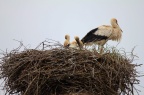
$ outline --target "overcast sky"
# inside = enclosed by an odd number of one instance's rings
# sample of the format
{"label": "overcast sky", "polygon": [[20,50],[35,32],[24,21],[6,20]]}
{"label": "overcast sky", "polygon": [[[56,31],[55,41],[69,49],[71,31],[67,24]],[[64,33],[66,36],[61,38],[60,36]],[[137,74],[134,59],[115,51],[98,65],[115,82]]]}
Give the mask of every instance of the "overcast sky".
{"label": "overcast sky", "polygon": [[[144,27],[144,0],[0,0],[0,50],[4,50],[8,49],[9,51],[19,46],[19,42],[13,41],[16,40],[23,41],[24,45],[30,45],[31,48],[35,48],[39,43],[43,41],[47,38],[55,40],[63,43],[65,34],[69,34],[73,41],[73,37],[77,35],[81,38],[89,31],[92,29],[104,24],[109,26],[111,18],[116,18],[122,30],[123,30],[122,39],[117,48],[125,48],[126,52],[130,52],[135,45],[136,47],[134,53],[140,57],[136,59],[133,63],[144,64]],[[140,86],[137,86],[138,89],[142,91],[139,95],[144,95],[144,78],[140,78],[141,82]],[[112,46],[116,46],[117,42],[108,41],[108,45]],[[143,74],[144,66],[140,67],[137,70]],[[0,90],[0,95],[3,95],[4,90]]]}

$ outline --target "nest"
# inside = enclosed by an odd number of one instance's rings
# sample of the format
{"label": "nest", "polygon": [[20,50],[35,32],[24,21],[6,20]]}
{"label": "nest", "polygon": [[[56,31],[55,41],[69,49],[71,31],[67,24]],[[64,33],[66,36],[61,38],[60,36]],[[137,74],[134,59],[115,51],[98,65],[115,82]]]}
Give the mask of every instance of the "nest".
{"label": "nest", "polygon": [[[134,84],[138,84],[140,82],[136,79],[137,73],[135,67],[138,65],[132,63],[132,59],[128,58],[125,54],[120,54],[119,51],[113,48],[108,50],[105,50],[105,54],[100,56],[95,49],[91,50],[83,49],[85,50],[73,49],[64,49],[62,45],[53,45],[59,47],[54,47],[51,45],[42,43],[39,47],[42,45],[42,49],[26,49],[22,51],[14,50],[10,53],[6,53],[2,59],[0,68],[2,73],[1,73],[0,77],[5,79],[5,88],[8,95],[16,94],[25,95],[118,95],[124,93],[127,95],[132,95],[134,91]],[[46,49],[45,46],[49,48],[50,49]]]}

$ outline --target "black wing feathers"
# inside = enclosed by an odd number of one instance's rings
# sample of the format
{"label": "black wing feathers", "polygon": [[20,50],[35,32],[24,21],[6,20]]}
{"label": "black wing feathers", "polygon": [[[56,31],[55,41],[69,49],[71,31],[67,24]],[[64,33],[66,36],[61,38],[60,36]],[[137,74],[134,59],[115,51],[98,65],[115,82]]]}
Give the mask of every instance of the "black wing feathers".
{"label": "black wing feathers", "polygon": [[100,35],[96,35],[93,33],[97,32],[98,28],[94,28],[96,29],[93,29],[89,32],[88,32],[84,38],[83,37],[81,41],[84,43],[91,42],[93,42],[103,40],[105,40],[109,37]]}

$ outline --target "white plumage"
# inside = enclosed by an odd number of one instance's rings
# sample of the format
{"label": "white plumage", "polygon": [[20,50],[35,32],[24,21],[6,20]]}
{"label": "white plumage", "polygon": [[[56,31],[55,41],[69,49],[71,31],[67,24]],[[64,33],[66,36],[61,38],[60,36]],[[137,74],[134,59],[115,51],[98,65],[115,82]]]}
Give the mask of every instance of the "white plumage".
{"label": "white plumage", "polygon": [[91,31],[87,33],[85,37],[84,36],[82,40],[81,40],[85,45],[98,44],[100,46],[102,46],[100,52],[101,54],[102,52],[103,45],[109,40],[118,41],[120,41],[121,40],[122,32],[121,28],[120,28],[116,19],[114,18],[112,18],[111,21],[111,25],[103,25],[91,30]]}

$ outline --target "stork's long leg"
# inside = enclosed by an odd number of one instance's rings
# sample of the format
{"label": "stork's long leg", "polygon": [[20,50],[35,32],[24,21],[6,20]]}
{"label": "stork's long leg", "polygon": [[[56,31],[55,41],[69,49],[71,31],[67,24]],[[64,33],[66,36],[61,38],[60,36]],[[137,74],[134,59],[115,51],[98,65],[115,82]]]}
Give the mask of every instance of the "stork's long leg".
{"label": "stork's long leg", "polygon": [[101,55],[104,51],[103,52],[104,46],[102,45],[100,49],[100,53]]}
{"label": "stork's long leg", "polygon": [[108,40],[109,39],[105,40],[101,46],[100,50],[100,54],[102,54],[104,51],[104,45]]}
{"label": "stork's long leg", "polygon": [[98,50],[101,55],[103,52],[103,45],[98,45]]}
{"label": "stork's long leg", "polygon": [[98,45],[98,51],[101,55],[103,52],[103,45]]}
{"label": "stork's long leg", "polygon": [[98,44],[98,50],[100,53],[101,48],[100,44],[99,46]]}

